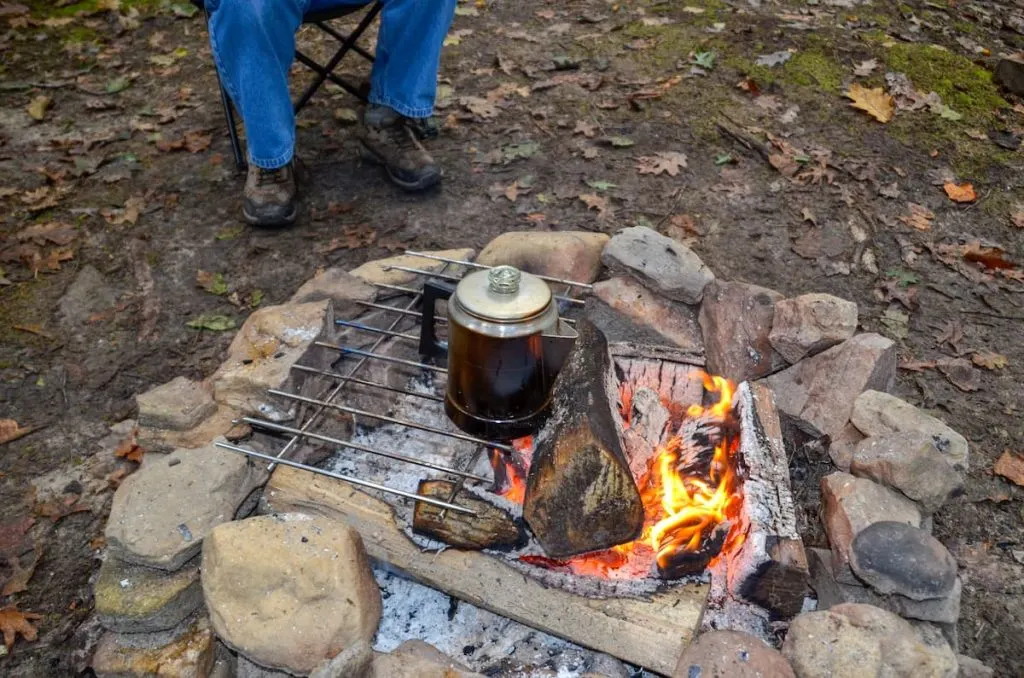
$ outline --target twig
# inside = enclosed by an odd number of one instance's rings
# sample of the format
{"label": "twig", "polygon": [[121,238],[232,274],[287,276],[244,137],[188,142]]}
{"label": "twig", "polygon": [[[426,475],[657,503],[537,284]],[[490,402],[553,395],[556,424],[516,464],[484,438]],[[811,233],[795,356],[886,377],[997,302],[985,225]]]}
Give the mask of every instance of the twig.
{"label": "twig", "polygon": [[767,146],[752,136],[722,121],[715,123],[719,130],[749,150],[755,151],[767,162],[772,154]]}
{"label": "twig", "polygon": [[656,230],[672,217],[676,210],[683,194],[683,189],[679,187],[676,192],[673,202],[669,210],[656,224]]}

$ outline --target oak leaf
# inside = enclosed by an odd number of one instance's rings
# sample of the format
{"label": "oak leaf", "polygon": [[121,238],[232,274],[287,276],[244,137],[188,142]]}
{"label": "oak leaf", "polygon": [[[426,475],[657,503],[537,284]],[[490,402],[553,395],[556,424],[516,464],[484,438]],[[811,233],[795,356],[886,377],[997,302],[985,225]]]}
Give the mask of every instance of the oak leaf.
{"label": "oak leaf", "polygon": [[649,174],[658,175],[666,173],[672,176],[677,176],[680,169],[687,167],[687,157],[682,152],[658,152],[653,156],[646,156],[637,158],[637,163],[636,168],[640,174]]}
{"label": "oak leaf", "polygon": [[927,231],[931,229],[931,221],[935,218],[935,214],[927,208],[917,203],[907,203],[911,214],[899,217],[900,221],[920,231]]}
{"label": "oak leaf", "polygon": [[853,102],[850,106],[864,111],[880,122],[887,123],[892,119],[895,111],[895,100],[881,88],[868,89],[854,82],[845,94]]}
{"label": "oak leaf", "polygon": [[17,610],[17,605],[10,605],[0,609],[0,630],[3,634],[4,643],[8,650],[13,646],[18,634],[28,641],[35,641],[37,637],[37,629],[29,621],[43,618],[39,614]]}
{"label": "oak leaf", "polygon": [[976,365],[991,370],[995,370],[1004,368],[1008,365],[1008,360],[1006,356],[991,351],[983,350],[974,353],[971,357],[972,362]]}
{"label": "oak leaf", "polygon": [[1017,485],[1024,486],[1024,456],[1006,449],[996,462],[993,468],[994,473],[1014,482]]}
{"label": "oak leaf", "polygon": [[588,207],[588,210],[598,210],[599,216],[604,214],[608,208],[608,199],[592,193],[579,194],[578,199]]}
{"label": "oak leaf", "polygon": [[961,185],[951,182],[946,182],[943,187],[948,197],[955,202],[962,203],[968,203],[973,202],[978,198],[972,184],[966,183]]}

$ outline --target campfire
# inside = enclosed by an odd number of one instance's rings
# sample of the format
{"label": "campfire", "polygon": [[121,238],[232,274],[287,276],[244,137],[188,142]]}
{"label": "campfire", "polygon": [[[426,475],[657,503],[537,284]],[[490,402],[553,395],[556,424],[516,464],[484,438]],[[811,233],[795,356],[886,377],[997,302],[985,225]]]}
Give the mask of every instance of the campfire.
{"label": "campfire", "polygon": [[[738,519],[743,490],[735,466],[739,443],[739,426],[731,408],[736,385],[724,378],[699,372],[692,377],[700,380],[706,393],[718,398],[712,405],[681,404],[663,400],[662,404],[667,410],[683,412],[678,433],[656,449],[644,473],[636,479],[644,509],[644,528],[640,538],[611,548],[562,560],[533,555],[521,556],[522,561],[538,566],[563,569],[577,575],[613,578],[647,576],[655,565],[661,578],[673,579],[703,571],[718,554],[743,543]],[[526,479],[534,449],[533,435],[514,440],[511,455],[492,448],[490,453],[498,494],[517,504],[522,504],[526,494]],[[633,385],[626,381],[619,388],[620,410],[625,426],[629,426]]]}

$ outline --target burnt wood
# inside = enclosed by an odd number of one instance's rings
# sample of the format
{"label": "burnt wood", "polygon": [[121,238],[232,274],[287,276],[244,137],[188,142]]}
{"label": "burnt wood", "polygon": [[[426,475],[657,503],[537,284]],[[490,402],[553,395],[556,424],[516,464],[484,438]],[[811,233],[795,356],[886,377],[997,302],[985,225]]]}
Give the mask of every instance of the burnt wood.
{"label": "burnt wood", "polygon": [[790,486],[788,463],[772,390],[761,384],[742,383],[737,390],[734,402],[741,429],[740,474],[743,479],[744,499],[740,517],[745,537],[742,545],[730,554],[727,570],[728,587],[734,594],[760,605],[779,618],[788,618],[800,613],[807,590],[809,577],[806,554],[796,527],[796,514]]}
{"label": "burnt wood", "polygon": [[641,535],[644,518],[642,501],[620,441],[622,426],[615,369],[604,334],[588,321],[581,321],[576,325],[579,336],[554,385],[551,417],[538,436],[527,482],[523,516],[548,557],[562,558],[607,548],[634,540]]}
{"label": "burnt wood", "polygon": [[523,539],[522,531],[509,513],[483,500],[476,498],[464,491],[457,494],[454,500],[450,499],[455,486],[453,482],[441,480],[421,480],[418,487],[418,494],[449,501],[476,511],[478,515],[471,515],[449,510],[417,501],[414,508],[413,527],[414,532],[441,541],[458,548],[476,550],[514,546]]}

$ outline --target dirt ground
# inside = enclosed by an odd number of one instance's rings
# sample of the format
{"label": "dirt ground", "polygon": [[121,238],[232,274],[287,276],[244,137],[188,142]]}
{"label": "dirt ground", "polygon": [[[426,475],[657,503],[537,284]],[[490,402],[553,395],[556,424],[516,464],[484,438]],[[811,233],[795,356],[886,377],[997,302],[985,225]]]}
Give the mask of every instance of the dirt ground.
{"label": "dirt ground", "polygon": [[[242,179],[234,172],[202,16],[165,0],[58,2],[0,0],[0,353],[0,416],[32,431],[0,449],[0,582],[11,579],[0,604],[37,614],[38,640],[19,639],[0,661],[0,672],[13,676],[78,676],[97,635],[88,585],[98,566],[103,522],[116,481],[135,464],[113,453],[124,434],[109,427],[134,416],[134,395],[178,375],[202,379],[215,369],[233,333],[187,326],[239,326],[253,307],[285,301],[319,266],[350,266],[404,248],[478,247],[507,230],[584,229],[611,233],[625,225],[644,224],[688,241],[720,277],[765,285],[788,295],[820,290],[856,300],[863,328],[897,340],[902,363],[896,393],[942,417],[973,443],[967,495],[935,515],[935,533],[959,559],[965,583],[959,634],[961,652],[984,660],[1002,676],[1024,676],[1024,490],[992,469],[1006,449],[1024,453],[1024,272],[1024,183],[1020,147],[1024,106],[991,82],[997,58],[1024,48],[1024,3],[824,0],[527,1],[482,0],[461,5],[444,54],[438,116],[444,131],[429,146],[447,172],[442,189],[407,196],[358,159],[348,118],[358,102],[336,88],[323,89],[299,117],[299,152],[309,173],[300,222],[292,230],[260,233],[240,221]],[[806,541],[824,545],[815,519],[816,479],[829,467],[828,456],[809,448],[795,464],[796,493],[807,506]],[[844,97],[852,82],[896,94],[895,117],[882,123]],[[329,44],[306,28],[299,43],[321,55]],[[344,70],[362,78],[365,65],[347,61]],[[886,119],[889,102],[875,102],[876,115]]]}

